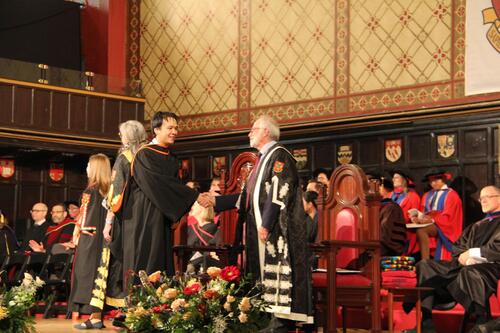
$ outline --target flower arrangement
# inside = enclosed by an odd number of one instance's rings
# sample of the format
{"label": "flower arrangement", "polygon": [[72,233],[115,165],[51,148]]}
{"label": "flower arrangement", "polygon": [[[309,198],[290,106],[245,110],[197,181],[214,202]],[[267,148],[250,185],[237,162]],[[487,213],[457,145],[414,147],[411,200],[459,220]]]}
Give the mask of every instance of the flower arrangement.
{"label": "flower arrangement", "polygon": [[26,333],[35,332],[34,323],[35,323],[33,318],[27,315],[27,311],[34,306],[36,299],[36,295],[37,289],[43,286],[44,282],[37,276],[35,280],[30,274],[25,273],[21,285],[13,287],[8,290],[0,290],[0,332],[11,333]]}
{"label": "flower arrangement", "polygon": [[240,272],[236,266],[229,266],[222,269],[214,267],[208,268],[206,274],[194,276],[187,275],[170,278],[159,272],[154,273],[149,276],[143,271],[139,272],[141,284],[133,287],[130,294],[127,298],[127,305],[124,325],[129,331],[136,332],[211,333],[233,332],[244,333],[256,332],[267,325],[269,318],[265,310],[267,305],[261,297],[262,293],[259,286],[251,286],[247,279],[240,276]]}

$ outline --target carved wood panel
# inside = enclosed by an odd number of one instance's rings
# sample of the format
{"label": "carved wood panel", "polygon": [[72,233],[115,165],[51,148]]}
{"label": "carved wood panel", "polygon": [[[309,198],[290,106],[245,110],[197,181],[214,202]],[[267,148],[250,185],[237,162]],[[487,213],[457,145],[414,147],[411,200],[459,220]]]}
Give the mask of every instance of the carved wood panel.
{"label": "carved wood panel", "polygon": [[51,111],[51,95],[49,91],[41,90],[34,90],[33,118],[33,125],[42,129],[50,129]]}
{"label": "carved wood panel", "polygon": [[11,86],[1,85],[0,86],[0,122],[5,123],[7,124],[12,122],[12,93],[13,89]]}
{"label": "carved wood panel", "polygon": [[18,124],[22,126],[31,125],[31,118],[32,114],[31,110],[32,100],[32,90],[27,88],[21,87],[16,87],[14,90],[14,123]]}
{"label": "carved wood panel", "polygon": [[[55,129],[64,131],[68,129],[68,117],[71,117],[71,124],[75,124],[75,121],[81,120],[76,115],[76,120],[74,114],[69,112],[70,109],[68,103],[70,96],[66,94],[57,92],[53,92],[52,120],[51,126]],[[73,96],[71,96],[71,103],[73,103]],[[85,124],[84,120],[81,124]]]}

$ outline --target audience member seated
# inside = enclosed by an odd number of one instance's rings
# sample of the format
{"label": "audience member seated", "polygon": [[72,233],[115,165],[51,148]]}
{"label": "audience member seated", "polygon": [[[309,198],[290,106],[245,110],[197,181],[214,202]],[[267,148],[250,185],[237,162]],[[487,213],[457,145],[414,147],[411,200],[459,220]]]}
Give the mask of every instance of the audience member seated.
{"label": "audience member seated", "polygon": [[404,213],[401,207],[395,202],[391,198],[394,188],[393,183],[388,179],[382,179],[379,188],[379,192],[382,197],[379,216],[380,222],[381,252],[381,256],[400,256],[404,253],[406,242],[406,230]]}
{"label": "audience member seated", "polygon": [[306,192],[316,192],[319,196],[322,186],[323,188],[323,184],[319,182],[315,179],[310,179],[306,187]]}
{"label": "audience member seated", "polygon": [[[216,245],[220,242],[218,226],[214,220],[215,216],[213,207],[205,208],[196,202],[192,207],[188,217],[188,233],[187,246],[203,246]],[[200,266],[206,265],[205,269],[210,266],[220,266],[219,259],[214,252],[206,253],[196,252],[191,258],[188,267],[188,271],[193,272],[199,270]]]}
{"label": "audience member seated", "polygon": [[[37,242],[34,240],[29,241],[29,245],[34,252],[51,252],[52,248],[58,244],[61,246],[65,243],[72,241],[73,233],[76,223],[76,221],[69,217],[64,205],[63,203],[52,206],[51,215],[52,224],[47,229],[43,242]],[[56,253],[65,252],[58,250],[56,246]]]}
{"label": "audience member seated", "polygon": [[435,248],[434,258],[437,260],[446,259],[450,259],[451,255],[452,245],[459,237],[462,230],[463,216],[461,199],[455,191],[447,186],[445,181],[451,180],[451,174],[443,171],[436,171],[426,174],[424,181],[428,181],[432,189],[431,191],[425,193],[421,201],[420,211],[424,214],[415,215],[410,218],[413,223],[426,224],[430,225],[416,229],[417,240],[420,248],[421,259],[430,259],[431,248]]}
{"label": "audience member seated", "polygon": [[214,177],[211,181],[210,187],[208,192],[213,196],[217,196],[221,195],[221,191],[220,186],[221,179],[218,177]]}
{"label": "audience member seated", "polygon": [[186,186],[187,186],[199,192],[200,190],[200,185],[198,181],[192,180],[190,180],[186,182]]}
{"label": "audience member seated", "polygon": [[[422,300],[422,333],[436,332],[432,318],[432,308],[436,305],[455,301],[461,304],[468,314],[473,314],[477,318],[476,323],[484,322],[486,317],[486,310],[490,295],[497,290],[498,279],[500,278],[500,189],[494,186],[485,186],[480,193],[480,200],[483,212],[487,214],[485,218],[471,225],[461,234],[459,239],[452,245],[452,261],[445,261],[423,260],[417,264],[418,286],[434,288],[434,292]],[[409,311],[415,304],[405,304],[405,310]],[[415,328],[406,332],[416,332]]]}
{"label": "audience member seated", "polygon": [[303,193],[303,204],[306,215],[305,217],[306,221],[307,239],[309,243],[314,243],[317,241],[318,227],[318,217],[317,206],[316,201],[319,193],[312,191],[308,191]]}
{"label": "audience member seated", "polygon": [[50,224],[46,219],[48,208],[46,204],[42,203],[36,203],[30,211],[33,222],[33,225],[27,230],[21,246],[19,251],[31,251],[30,241],[34,241],[38,243],[41,243],[45,237],[46,232]]}
{"label": "audience member seated", "polygon": [[[318,196],[318,193],[314,191],[306,191],[303,195],[303,203],[305,214],[306,223],[307,239],[307,243],[317,243],[318,227],[318,214],[316,201]],[[315,269],[317,268],[317,261],[315,253],[311,253],[310,263],[312,268]]]}
{"label": "audience member seated", "polygon": [[68,215],[69,218],[76,221],[77,220],[80,213],[80,209],[79,204],[77,201],[65,201],[64,204],[65,210],[67,211]]}
{"label": "audience member seated", "polygon": [[[391,194],[394,188],[392,183],[389,179],[379,178],[380,181],[379,192],[382,197],[379,216],[380,228],[381,256],[401,256],[405,250],[406,236],[406,229],[403,211],[400,206],[391,199]],[[354,269],[358,269],[364,266],[369,261],[368,253],[364,252],[356,259],[348,265],[348,268]],[[377,178],[370,178],[375,181]]]}
{"label": "audience member seated", "polygon": [[316,169],[313,173],[314,178],[320,183],[323,185],[324,189],[326,189],[325,196],[328,192],[329,182],[329,177],[330,173],[327,169],[323,168],[318,168],[320,169]]}
{"label": "audience member seated", "polygon": [[5,257],[9,255],[17,250],[17,244],[15,234],[12,228],[8,225],[8,221],[0,209],[0,259]]}

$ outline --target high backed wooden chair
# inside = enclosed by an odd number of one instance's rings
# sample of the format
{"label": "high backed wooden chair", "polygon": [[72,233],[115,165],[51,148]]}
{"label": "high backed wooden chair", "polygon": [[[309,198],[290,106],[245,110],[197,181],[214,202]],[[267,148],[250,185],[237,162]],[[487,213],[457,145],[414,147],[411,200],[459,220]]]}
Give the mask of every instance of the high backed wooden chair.
{"label": "high backed wooden chair", "polygon": [[[330,179],[329,192],[320,216],[320,223],[323,239],[320,245],[313,247],[326,258],[326,273],[317,272],[313,274],[313,285],[317,299],[316,304],[320,306],[322,297],[326,302],[325,323],[325,332],[336,332],[337,316],[337,307],[341,306],[344,314],[347,307],[361,307],[366,309],[371,315],[370,327],[373,332],[380,332],[381,328],[380,309],[380,235],[379,218],[380,198],[376,184],[368,182],[363,171],[357,165],[344,165],[337,168]],[[338,269],[343,268],[362,253],[369,256],[368,263],[356,274],[341,274]],[[320,307],[319,312],[325,311]],[[345,330],[345,319],[343,323]]]}
{"label": "high backed wooden chair", "polygon": [[[221,237],[221,243],[213,246],[188,246],[184,244],[174,246],[174,250],[177,259],[176,266],[177,270],[185,271],[190,258],[193,253],[197,251],[202,252],[215,252],[220,258],[222,265],[234,265],[238,263],[238,258],[242,251],[241,241],[242,231],[242,225],[238,223],[238,214],[236,209],[222,212],[219,221]],[[238,155],[233,161],[229,177],[226,177],[226,173],[223,169],[220,186],[222,195],[239,194],[256,160],[255,153],[245,152]]]}
{"label": "high backed wooden chair", "polygon": [[[255,163],[257,158],[256,154],[249,152],[243,152],[234,159],[231,166],[231,170],[225,182],[226,171],[223,171],[222,174],[220,186],[222,194],[227,195],[240,193]],[[222,212],[221,217],[221,228],[222,238],[225,243],[230,244],[238,243],[242,240],[236,239],[242,234],[239,234],[238,225],[238,214],[236,209],[228,211]]]}

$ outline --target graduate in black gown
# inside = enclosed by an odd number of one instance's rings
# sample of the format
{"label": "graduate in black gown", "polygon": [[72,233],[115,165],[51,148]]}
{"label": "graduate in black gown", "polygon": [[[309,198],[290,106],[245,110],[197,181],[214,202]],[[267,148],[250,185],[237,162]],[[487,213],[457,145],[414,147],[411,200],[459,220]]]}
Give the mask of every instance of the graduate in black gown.
{"label": "graduate in black gown", "polygon": [[[471,225],[463,231],[460,237],[453,245],[452,261],[421,260],[417,265],[418,286],[433,287],[435,292],[422,300],[422,332],[436,332],[432,320],[432,305],[447,303],[453,301],[460,303],[468,313],[473,314],[480,320],[485,320],[487,303],[491,294],[496,292],[498,280],[500,276],[500,189],[493,186],[485,186],[480,193],[480,200],[483,212],[487,214],[485,218]],[[405,307],[408,311],[410,307],[408,303]],[[416,332],[415,328],[406,332]]]}
{"label": "graduate in black gown", "polygon": [[119,134],[122,144],[115,162],[112,169],[111,178],[111,184],[106,200],[107,211],[105,227],[102,232],[105,240],[102,251],[100,264],[98,269],[97,278],[94,284],[94,292],[90,304],[95,307],[103,310],[106,305],[118,308],[126,306],[124,299],[127,293],[126,286],[124,282],[122,265],[123,259],[123,224],[121,220],[115,216],[113,210],[121,204],[123,191],[130,178],[130,169],[131,163],[135,154],[147,141],[147,135],[143,125],[139,122],[135,120],[129,120],[119,125]]}
{"label": "graduate in black gown", "polygon": [[[196,203],[192,207],[187,220],[187,224],[188,228],[187,233],[187,246],[208,246],[220,244],[220,238],[219,227],[217,223],[218,217],[216,218],[213,207],[206,208]],[[209,252],[202,253],[200,252],[195,252],[190,259],[188,267],[188,272],[196,272],[202,267],[205,269],[212,266],[217,267],[221,267],[221,262],[215,253]]]}
{"label": "graduate in black gown", "polygon": [[74,240],[76,247],[75,257],[73,267],[71,292],[69,300],[69,309],[73,312],[77,312],[91,315],[88,321],[74,326],[78,329],[99,329],[104,327],[102,320],[101,309],[95,307],[90,304],[94,291],[94,282],[97,277],[98,273],[97,269],[100,263],[104,240],[103,232],[107,210],[102,204],[103,200],[107,194],[110,186],[111,174],[110,160],[104,155],[100,154],[90,156],[87,168],[88,181],[88,185],[81,197],[80,216],[78,223],[75,229]]}
{"label": "graduate in black gown", "polygon": [[[177,159],[170,151],[170,147],[174,142],[178,133],[177,116],[170,112],[157,112],[152,118],[151,126],[156,136],[152,144],[143,146],[136,154],[131,165],[131,176],[125,190],[121,206],[117,212],[123,224],[123,270],[127,280],[129,271],[137,272],[144,269],[148,274],[158,271],[165,271],[169,275],[174,275],[174,268],[172,242],[173,233],[171,229],[172,224],[176,222],[187,212],[199,196],[198,192],[184,185],[178,178],[179,163]],[[202,205],[208,205],[208,198]],[[204,200],[200,197],[200,201]]]}

